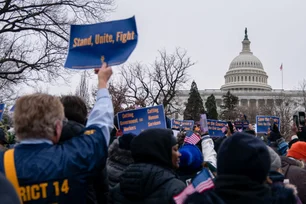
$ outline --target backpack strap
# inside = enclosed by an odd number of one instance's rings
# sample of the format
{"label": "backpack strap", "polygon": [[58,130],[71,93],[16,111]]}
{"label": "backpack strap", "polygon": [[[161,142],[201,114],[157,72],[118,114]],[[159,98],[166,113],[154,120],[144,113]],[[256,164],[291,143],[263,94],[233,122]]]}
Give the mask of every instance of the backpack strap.
{"label": "backpack strap", "polygon": [[21,202],[21,200],[20,189],[18,179],[16,173],[15,163],[14,156],[14,149],[8,149],[4,154],[4,168],[5,174],[7,178],[11,183],[15,189],[18,196]]}

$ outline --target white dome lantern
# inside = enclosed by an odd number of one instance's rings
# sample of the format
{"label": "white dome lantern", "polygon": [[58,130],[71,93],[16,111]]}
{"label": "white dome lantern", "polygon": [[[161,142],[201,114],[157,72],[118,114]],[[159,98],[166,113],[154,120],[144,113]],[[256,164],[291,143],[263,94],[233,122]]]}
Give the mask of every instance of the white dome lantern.
{"label": "white dome lantern", "polygon": [[242,42],[242,50],[238,56],[233,59],[225,76],[225,84],[220,89],[226,91],[228,90],[233,91],[270,91],[273,89],[268,85],[267,80],[268,82],[268,77],[266,73],[260,60],[255,56],[253,54],[250,49],[250,42],[248,38],[247,31],[247,27],[245,30],[245,36]]}

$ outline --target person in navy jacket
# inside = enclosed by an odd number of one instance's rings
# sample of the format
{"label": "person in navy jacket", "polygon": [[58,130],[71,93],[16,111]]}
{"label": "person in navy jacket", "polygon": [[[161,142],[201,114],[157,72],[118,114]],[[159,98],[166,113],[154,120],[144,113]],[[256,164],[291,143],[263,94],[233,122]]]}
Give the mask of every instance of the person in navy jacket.
{"label": "person in navy jacket", "polygon": [[[102,69],[96,70],[98,74],[98,90],[96,103],[88,119],[86,127],[80,137],[75,137],[61,144],[55,145],[59,141],[63,126],[65,122],[63,105],[57,97],[44,94],[36,94],[23,96],[17,100],[14,114],[15,130],[20,143],[13,151],[13,158],[5,156],[3,152],[0,153],[0,169],[13,184],[18,191],[20,198],[23,203],[85,203],[86,201],[87,179],[95,169],[105,166],[107,156],[107,152],[110,136],[110,132],[113,127],[113,105],[108,91],[106,87],[109,79],[112,74],[112,69],[103,63]],[[14,165],[9,165],[6,158],[11,158],[9,162],[13,162]],[[12,175],[14,170],[18,179],[14,179]],[[11,167],[15,165],[15,169]]]}

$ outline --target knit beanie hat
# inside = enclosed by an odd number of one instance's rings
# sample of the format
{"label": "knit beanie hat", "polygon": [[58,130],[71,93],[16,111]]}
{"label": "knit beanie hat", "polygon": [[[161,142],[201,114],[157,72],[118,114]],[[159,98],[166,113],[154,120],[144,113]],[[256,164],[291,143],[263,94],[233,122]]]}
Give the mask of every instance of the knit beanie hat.
{"label": "knit beanie hat", "polygon": [[203,161],[203,157],[201,152],[198,147],[192,144],[186,144],[180,148],[179,151],[181,154],[180,161],[179,170],[185,173],[194,173],[200,170],[202,166]]}
{"label": "knit beanie hat", "polygon": [[281,156],[286,156],[288,148],[289,148],[288,144],[285,140],[284,138],[281,138],[276,141],[278,148],[278,152],[280,155]]}
{"label": "knit beanie hat", "polygon": [[270,171],[275,171],[280,168],[281,168],[281,160],[279,156],[271,147],[267,146],[269,153],[271,162]]}
{"label": "knit beanie hat", "polygon": [[148,163],[158,165],[163,167],[173,169],[172,156],[172,147],[177,144],[176,138],[173,135],[173,131],[169,129],[154,128],[150,129],[147,129],[143,131],[131,141],[131,150],[133,159],[135,163]]}
{"label": "knit beanie hat", "polygon": [[292,145],[288,152],[287,156],[290,157],[300,160],[306,161],[306,142],[299,141],[293,144]]}
{"label": "knit beanie hat", "polygon": [[250,179],[259,183],[263,183],[267,176],[270,169],[270,156],[267,147],[263,141],[249,134],[241,132],[239,132],[228,138],[222,143],[217,156],[217,175],[241,175],[249,177]]}
{"label": "knit beanie hat", "polygon": [[275,141],[281,138],[281,136],[279,132],[278,132],[271,131],[270,133],[270,137],[269,138],[271,142],[277,142]]}
{"label": "knit beanie hat", "polygon": [[119,148],[127,150],[130,150],[130,146],[132,139],[137,135],[130,133],[126,134],[125,134],[121,136],[120,136],[118,140],[119,140]]}

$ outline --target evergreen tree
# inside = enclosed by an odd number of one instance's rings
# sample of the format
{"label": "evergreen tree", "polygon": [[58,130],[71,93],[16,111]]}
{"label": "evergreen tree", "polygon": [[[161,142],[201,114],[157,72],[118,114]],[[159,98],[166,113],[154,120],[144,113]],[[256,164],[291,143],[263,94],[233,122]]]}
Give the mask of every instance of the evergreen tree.
{"label": "evergreen tree", "polygon": [[187,104],[186,103],[186,108],[184,112],[184,120],[190,120],[199,121],[200,119],[200,114],[201,114],[205,113],[204,104],[203,106],[203,101],[198,91],[197,85],[195,81],[193,81],[191,85],[191,87]]}
{"label": "evergreen tree", "polygon": [[216,103],[215,97],[212,93],[207,99],[207,100],[205,104],[207,112],[207,118],[209,119],[213,119],[217,120],[218,118],[217,108]]}
{"label": "evergreen tree", "polygon": [[239,99],[238,97],[230,93],[230,91],[229,91],[224,95],[222,96],[223,100],[223,105],[221,105],[221,109],[222,109],[221,115],[222,119],[227,120],[235,120],[238,114],[237,111],[237,106]]}

